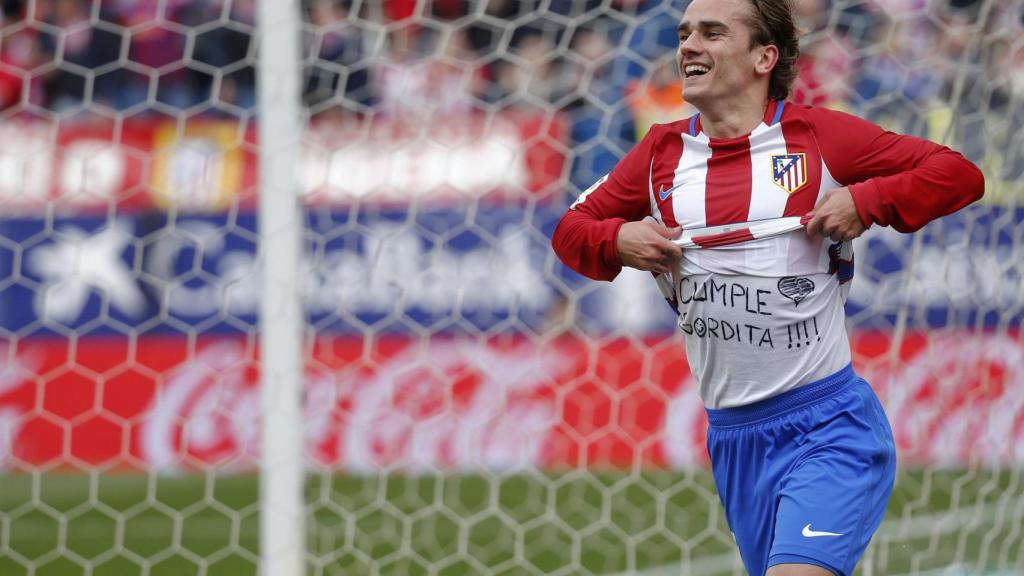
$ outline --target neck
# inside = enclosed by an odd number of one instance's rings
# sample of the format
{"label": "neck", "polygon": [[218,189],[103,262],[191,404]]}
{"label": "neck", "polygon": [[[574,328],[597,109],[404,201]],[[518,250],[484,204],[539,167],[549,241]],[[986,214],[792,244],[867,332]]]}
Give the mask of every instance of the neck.
{"label": "neck", "polygon": [[762,122],[769,101],[766,94],[745,94],[726,103],[702,107],[698,105],[701,115],[701,126],[706,135],[711,138],[734,138],[748,134]]}

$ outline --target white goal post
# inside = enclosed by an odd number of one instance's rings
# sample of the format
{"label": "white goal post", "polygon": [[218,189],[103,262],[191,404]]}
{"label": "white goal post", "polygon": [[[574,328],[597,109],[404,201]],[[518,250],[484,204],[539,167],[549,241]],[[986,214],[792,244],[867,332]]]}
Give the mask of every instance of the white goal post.
{"label": "white goal post", "polygon": [[300,3],[296,0],[259,0],[257,73],[260,178],[259,227],[262,283],[260,314],[262,449],[260,461],[260,531],[261,573],[265,575],[301,576],[305,573],[306,515],[303,497],[306,467],[302,408],[304,367],[302,353],[304,315],[299,290],[303,222],[298,181],[298,158],[306,120],[301,111]]}

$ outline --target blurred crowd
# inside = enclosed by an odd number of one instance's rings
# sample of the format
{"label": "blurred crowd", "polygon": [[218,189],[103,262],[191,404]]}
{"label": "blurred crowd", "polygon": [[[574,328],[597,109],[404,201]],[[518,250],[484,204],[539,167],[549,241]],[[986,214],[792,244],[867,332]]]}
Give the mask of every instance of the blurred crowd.
{"label": "blurred crowd", "polygon": [[2,27],[0,31],[0,108],[22,104],[67,114],[93,103],[118,111],[173,112],[197,106],[210,113],[252,108],[255,103],[254,45],[252,41],[256,14],[256,0],[236,0],[226,3],[203,0],[105,0],[101,3],[84,0],[2,0]]}
{"label": "blurred crowd", "polygon": [[[686,2],[643,0],[413,0],[304,0],[305,101],[312,116],[327,118],[378,115],[460,114],[506,110],[558,111],[569,117],[577,165],[573,177],[578,188],[606,171],[651,123],[682,117],[690,112],[680,93],[674,62],[675,28]],[[1020,0],[867,0],[858,3],[829,0],[798,0],[800,27],[806,32],[794,100],[851,110],[892,128],[955,143],[974,160],[982,160],[995,141],[1002,138],[999,170],[1008,178],[1024,178],[1024,5]],[[0,107],[68,113],[95,104],[128,114],[196,114],[242,116],[252,113],[256,100],[254,71],[256,0],[0,0]],[[1001,137],[984,123],[991,117],[1001,117],[1007,127]]]}

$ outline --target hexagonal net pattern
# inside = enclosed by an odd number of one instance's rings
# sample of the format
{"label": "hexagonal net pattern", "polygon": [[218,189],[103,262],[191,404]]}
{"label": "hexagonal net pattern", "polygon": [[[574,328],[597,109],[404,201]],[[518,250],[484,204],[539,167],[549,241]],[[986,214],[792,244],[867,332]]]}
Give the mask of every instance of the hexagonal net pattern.
{"label": "hexagonal net pattern", "polygon": [[[743,574],[710,471],[705,441],[706,419],[673,316],[647,273],[626,270],[612,283],[589,282],[563,266],[550,249],[550,236],[567,205],[610,170],[654,123],[690,117],[674,62],[676,27],[687,3],[646,0],[302,0],[302,138],[295,175],[305,208],[297,285],[306,319],[302,336],[307,529],[306,570],[310,575],[454,574]],[[0,4],[0,514],[0,575],[201,576],[260,574],[260,496],[260,263],[257,80],[258,57],[257,0],[3,0]],[[847,110],[893,130],[923,136],[955,148],[984,168],[988,187],[984,200],[908,236],[875,226],[857,241],[856,277],[846,307],[855,368],[877,389],[893,425],[902,465],[886,518],[857,570],[859,574],[1024,574],[1024,149],[1024,0],[799,0],[802,58],[792,101]]]}

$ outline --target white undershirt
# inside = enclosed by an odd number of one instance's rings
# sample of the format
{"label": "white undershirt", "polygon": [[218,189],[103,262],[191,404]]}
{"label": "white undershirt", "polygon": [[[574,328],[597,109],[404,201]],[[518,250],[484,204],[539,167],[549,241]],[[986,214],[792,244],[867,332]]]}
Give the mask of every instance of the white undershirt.
{"label": "white undershirt", "polygon": [[706,406],[715,409],[750,404],[829,376],[845,367],[850,361],[851,354],[845,326],[844,304],[846,291],[836,275],[828,273],[827,241],[807,238],[801,230],[790,234],[722,248],[686,250],[673,279],[680,314],[679,327],[683,331],[689,365],[699,384],[699,392]]}

